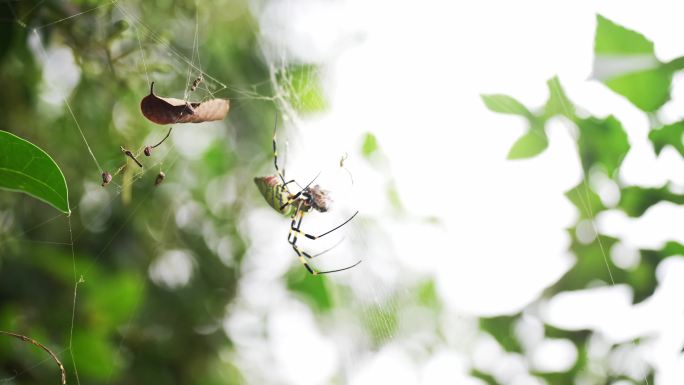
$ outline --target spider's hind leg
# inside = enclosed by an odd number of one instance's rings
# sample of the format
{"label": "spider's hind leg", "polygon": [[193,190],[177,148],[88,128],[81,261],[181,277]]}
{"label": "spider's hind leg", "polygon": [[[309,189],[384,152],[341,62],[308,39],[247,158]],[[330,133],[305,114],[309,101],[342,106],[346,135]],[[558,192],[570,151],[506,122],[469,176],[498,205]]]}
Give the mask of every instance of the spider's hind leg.
{"label": "spider's hind leg", "polygon": [[315,240],[333,232],[338,229],[345,225],[353,219],[359,212],[357,210],[353,215],[346,220],[344,222],[330,230],[319,235],[313,235],[303,232],[299,230],[299,227],[295,228],[292,228],[291,230],[306,237],[310,239]]}
{"label": "spider's hind leg", "polygon": [[[297,254],[299,260],[312,275],[317,275],[338,272],[350,269],[361,263],[361,260],[349,266],[343,268],[325,271],[318,271],[311,267],[307,261],[307,259],[312,259],[319,255],[324,253],[337,246],[337,244],[331,248],[313,256],[304,251],[300,250],[297,246],[297,235],[300,234],[308,235],[299,231],[301,224],[305,212],[300,209],[301,205],[300,204],[292,218],[291,227],[288,236],[288,242],[292,245],[293,249]],[[322,235],[325,235],[339,228],[351,220],[356,214],[342,224]]]}

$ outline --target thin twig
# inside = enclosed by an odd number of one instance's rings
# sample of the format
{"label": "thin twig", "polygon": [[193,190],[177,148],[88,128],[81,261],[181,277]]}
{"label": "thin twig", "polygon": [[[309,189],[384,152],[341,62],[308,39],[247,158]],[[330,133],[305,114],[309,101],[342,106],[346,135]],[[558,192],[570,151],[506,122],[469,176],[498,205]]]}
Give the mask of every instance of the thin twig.
{"label": "thin twig", "polygon": [[57,356],[48,348],[35,340],[23,335],[11,332],[4,331],[0,331],[0,334],[8,335],[32,344],[46,351],[52,358],[57,364],[60,370],[61,376],[61,384],[66,385],[66,373],[63,365]]}
{"label": "thin twig", "polygon": [[168,133],[166,135],[160,142],[153,146],[150,147],[155,148],[162,144],[170,135],[173,127],[170,127]]}
{"label": "thin twig", "polygon": [[130,150],[125,149],[122,145],[121,148],[122,152],[133,160],[139,167],[143,168],[143,167],[142,163],[139,162]]}

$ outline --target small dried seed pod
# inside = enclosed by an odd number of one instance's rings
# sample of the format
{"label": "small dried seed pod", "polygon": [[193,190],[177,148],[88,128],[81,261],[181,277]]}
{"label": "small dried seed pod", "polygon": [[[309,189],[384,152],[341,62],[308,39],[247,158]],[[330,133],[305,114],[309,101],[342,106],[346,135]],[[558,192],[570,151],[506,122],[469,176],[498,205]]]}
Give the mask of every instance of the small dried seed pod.
{"label": "small dried seed pod", "polygon": [[151,156],[152,148],[151,146],[147,146],[144,148],[144,152],[145,156]]}
{"label": "small dried seed pod", "polygon": [[160,171],[156,178],[154,183],[156,187],[157,186],[158,186],[164,181],[165,177],[165,173],[162,171]]}
{"label": "small dried seed pod", "polygon": [[108,171],[107,173],[106,171],[102,173],[102,185],[103,187],[110,183],[112,180],[112,176]]}

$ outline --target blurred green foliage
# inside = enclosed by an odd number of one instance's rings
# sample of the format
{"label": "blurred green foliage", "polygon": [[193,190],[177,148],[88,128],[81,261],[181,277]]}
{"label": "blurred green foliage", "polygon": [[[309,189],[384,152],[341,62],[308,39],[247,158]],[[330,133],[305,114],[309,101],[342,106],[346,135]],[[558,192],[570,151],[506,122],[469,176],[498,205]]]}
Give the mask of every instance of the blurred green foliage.
{"label": "blurred green foliage", "polygon": [[528,129],[511,147],[508,154],[508,159],[526,159],[542,153],[548,146],[548,137],[545,130],[545,125],[548,120],[559,115],[564,116],[570,119],[575,119],[574,107],[565,94],[556,76],[548,80],[547,85],[549,92],[549,97],[544,107],[533,110],[526,107],[512,97],[505,95],[482,95],[482,100],[489,109],[495,112],[519,115],[526,119],[528,123]]}
{"label": "blurred green foliage", "polygon": [[361,151],[364,157],[370,158],[378,151],[378,147],[377,138],[371,133],[366,133],[361,147]]}
{"label": "blurred green foliage", "polygon": [[279,72],[279,83],[286,85],[288,90],[285,94],[287,100],[298,112],[303,114],[319,112],[327,109],[327,102],[320,86],[320,78],[317,67],[313,65],[298,65],[296,66],[291,66]]}
{"label": "blurred green foliage", "polygon": [[[684,203],[683,195],[671,191],[669,184],[659,188],[636,186],[624,186],[619,175],[620,166],[630,148],[628,137],[621,124],[614,116],[602,117],[590,116],[581,118],[576,115],[577,107],[566,96],[557,78],[548,81],[549,98],[544,107],[536,110],[523,106],[504,95],[496,95],[495,100],[507,100],[508,109],[492,102],[492,96],[483,96],[485,105],[495,112],[520,114],[528,120],[530,128],[512,147],[508,158],[526,158],[540,153],[547,145],[538,138],[536,144],[530,136],[537,131],[542,134],[537,136],[544,139],[545,121],[552,116],[561,115],[567,119],[567,124],[576,126],[578,130],[577,141],[580,158],[585,176],[581,183],[566,193],[567,198],[575,205],[579,214],[577,221],[568,231],[571,241],[570,251],[576,258],[574,265],[563,277],[545,291],[544,298],[551,298],[559,293],[603,285],[625,284],[632,288],[634,303],[646,300],[654,293],[657,283],[655,272],[659,262],[670,256],[680,254],[684,249],[678,242],[670,242],[661,250],[640,250],[637,265],[627,268],[618,267],[613,261],[610,250],[621,240],[601,234],[595,234],[597,229],[594,220],[600,212],[614,208],[622,210],[632,217],[640,217],[651,207],[661,202]],[[656,57],[653,43],[642,35],[619,25],[599,15],[597,21],[594,50],[595,54],[594,72],[604,84],[645,112],[655,112],[669,100],[670,84],[673,74],[681,69],[682,59],[676,59],[669,63],[662,63]],[[571,370],[560,373],[533,373],[551,384],[573,384],[578,377],[589,378],[597,376],[588,363],[588,355],[590,331],[565,331],[545,324],[546,338],[570,338],[577,346],[578,358]],[[652,125],[649,137],[657,155],[667,146],[672,146],[684,157],[682,126],[678,121],[661,127],[654,115],[650,115]],[[519,347],[509,331],[521,315],[481,320],[480,326],[495,337],[502,347],[510,351],[519,351]],[[619,189],[619,200],[617,204],[604,202],[586,176],[599,172],[609,178]],[[654,375],[651,371],[646,378],[630,378],[624,375],[608,375],[595,383],[610,383],[619,379],[637,383],[651,380]],[[615,68],[622,68],[622,72],[614,73]],[[594,234],[587,240],[588,232]],[[483,377],[489,383],[493,383],[489,378]]]}
{"label": "blurred green foliage", "polygon": [[[619,267],[612,261],[611,250],[621,239],[595,233],[597,229],[594,219],[605,210],[618,209],[633,217],[640,217],[651,207],[661,202],[684,203],[684,197],[666,185],[659,188],[623,185],[619,175],[621,164],[630,148],[628,137],[621,123],[612,115],[605,117],[578,115],[578,108],[565,94],[557,77],[548,81],[549,99],[542,108],[536,109],[523,106],[512,98],[504,95],[483,95],[485,106],[494,112],[519,114],[529,121],[529,129],[511,148],[508,158],[529,158],[542,152],[546,146],[545,123],[551,117],[560,115],[567,119],[566,124],[577,128],[576,140],[584,174],[583,181],[565,194],[574,205],[579,215],[576,222],[568,231],[571,241],[570,250],[576,259],[574,265],[555,283],[545,291],[542,301],[563,292],[580,290],[601,285],[627,284],[632,290],[635,304],[648,299],[655,291],[657,284],[655,272],[659,263],[669,256],[681,254],[684,248],[676,242],[668,242],[662,250],[640,250],[637,264],[628,268]],[[596,28],[594,74],[610,89],[626,98],[637,107],[647,113],[654,113],[670,99],[670,84],[673,74],[682,69],[682,59],[676,59],[668,63],[661,63],[655,56],[654,44],[641,34],[623,27],[599,15]],[[578,377],[588,378],[597,375],[590,366],[588,353],[591,331],[567,331],[545,324],[545,338],[569,338],[577,347],[578,359],[570,370],[560,373],[532,373],[552,384],[574,384]],[[652,125],[649,138],[657,155],[666,147],[672,146],[683,156],[682,138],[683,126],[678,122],[662,126],[654,114],[649,114]],[[492,335],[506,350],[515,352],[522,351],[510,330],[520,318],[519,314],[514,316],[481,319],[480,327]],[[605,203],[588,177],[594,173],[601,173],[619,188],[619,202]],[[594,383],[609,383],[620,379],[640,384],[654,377],[651,371],[646,379],[608,374]],[[482,376],[490,384],[493,379]],[[536,139],[531,136],[537,132]]]}
{"label": "blurred green foliage", "polygon": [[[0,80],[4,83],[0,95],[5,111],[0,118],[0,129],[19,135],[51,154],[69,182],[71,205],[75,214],[68,218],[46,208],[45,204],[17,194],[0,193],[0,217],[10,219],[11,227],[0,227],[0,329],[20,332],[42,342],[61,357],[66,367],[69,383],[76,383],[72,356],[83,384],[137,384],[242,383],[240,373],[226,364],[217,365],[218,352],[231,344],[220,326],[227,307],[235,295],[240,263],[247,241],[236,223],[246,202],[237,198],[218,207],[204,194],[209,182],[244,180],[242,173],[254,173],[270,159],[268,145],[272,120],[272,105],[254,99],[244,102],[239,90],[251,90],[270,76],[256,48],[255,22],[245,1],[222,2],[223,12],[211,12],[211,7],[196,9],[196,1],[98,2],[23,1],[2,3],[3,15],[11,19],[0,22]],[[129,175],[131,184],[120,173],[108,187],[101,188],[100,172],[92,160],[69,111],[61,100],[49,102],[44,93],[67,76],[44,78],[48,68],[66,74],[70,70],[53,55],[55,48],[68,47],[78,71],[74,89],[67,98],[84,136],[103,169],[113,172],[126,162],[118,146],[139,150],[152,138],[161,138],[166,131],[141,118],[138,104],[149,88],[148,80],[156,80],[161,93],[182,97],[192,51],[196,14],[200,25],[199,46],[202,71],[230,84],[224,91],[217,81],[209,78],[192,97],[205,98],[218,90],[217,97],[235,99],[230,114],[231,136],[242,144],[238,147],[227,140],[213,140],[195,163],[182,157],[170,141],[144,161],[147,171]],[[47,357],[43,353],[4,338],[0,340],[0,378],[18,377],[8,383],[35,384],[56,383],[58,378],[52,365],[33,366]],[[193,277],[186,286],[173,290],[148,279],[149,266],[169,249],[187,250],[193,259]],[[230,264],[219,259],[217,248],[209,248],[200,228],[228,239]],[[209,213],[193,228],[179,226],[174,216],[183,206]],[[253,197],[250,184],[236,183],[235,195]],[[156,189],[152,183],[160,167],[167,173],[167,181]],[[79,283],[71,338],[74,286],[81,274],[86,282]],[[130,204],[124,204],[120,196],[128,191],[132,197]],[[237,160],[254,168],[237,171]],[[87,200],[97,193],[99,205]],[[69,245],[71,235],[74,241],[74,259]],[[164,157],[164,147],[169,148],[169,156]]]}
{"label": "blurred green foliage", "polygon": [[664,148],[668,146],[671,146],[678,151],[684,157],[684,144],[682,140],[684,133],[684,122],[675,122],[675,123],[662,126],[663,127],[657,127],[649,132],[649,140],[653,143],[655,152],[659,155]]}
{"label": "blurred green foliage", "polygon": [[320,279],[311,279],[308,273],[297,265],[297,268],[291,271],[287,276],[286,280],[288,289],[304,300],[315,310],[319,312],[325,312],[331,310],[333,306],[330,294],[327,288],[328,280],[325,276],[321,276]]}
{"label": "blurred green foliage", "polygon": [[522,352],[522,348],[519,342],[515,337],[514,332],[514,325],[520,315],[514,316],[501,316],[488,318],[486,317],[480,318],[479,323],[480,328],[493,336],[505,351],[512,352]]}

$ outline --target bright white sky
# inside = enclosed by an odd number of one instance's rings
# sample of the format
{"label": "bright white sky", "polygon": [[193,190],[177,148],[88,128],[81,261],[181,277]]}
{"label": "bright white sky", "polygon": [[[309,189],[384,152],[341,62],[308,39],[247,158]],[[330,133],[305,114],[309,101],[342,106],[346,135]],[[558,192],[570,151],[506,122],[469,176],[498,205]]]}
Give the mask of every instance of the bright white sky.
{"label": "bright white sky", "polygon": [[[374,132],[390,162],[402,197],[412,214],[439,217],[445,224],[444,235],[431,228],[432,238],[415,247],[417,237],[396,237],[401,249],[411,251],[401,258],[409,266],[439,274],[443,296],[459,310],[480,315],[515,311],[535,297],[540,289],[557,279],[572,262],[565,253],[568,241],[563,229],[574,223],[576,211],[562,194],[581,180],[580,167],[567,125],[558,120],[549,127],[550,149],[532,160],[508,161],[504,158],[513,141],[523,132],[525,122],[518,118],[489,112],[480,100],[480,93],[507,93],[531,106],[540,106],[547,98],[546,80],[557,74],[572,100],[596,115],[615,114],[627,130],[632,148],[620,176],[628,184],[658,186],[668,181],[684,186],[684,163],[674,151],[665,150],[657,160],[646,138],[648,127],[646,117],[629,103],[590,78],[596,12],[640,32],[655,41],[658,56],[665,61],[684,54],[684,47],[677,37],[684,27],[676,18],[677,4],[659,3],[641,7],[619,4],[579,2],[563,5],[540,1],[460,3],[444,1],[410,2],[354,1],[327,3],[303,0],[275,3],[266,15],[276,15],[287,24],[274,27],[281,39],[293,41],[291,54],[304,60],[321,60],[330,65],[327,78],[332,110],[327,117],[310,125],[342,133],[344,146],[368,130]],[[678,213],[672,207],[647,213],[648,227],[611,212],[597,219],[603,232],[624,235],[629,247],[654,247],[679,235],[669,219]],[[361,212],[378,215],[386,208],[377,192],[378,185],[371,182],[355,186],[364,190]],[[667,104],[663,118],[666,122],[681,118],[680,99]],[[606,202],[616,201],[614,186],[592,177],[590,181],[604,188]],[[674,95],[681,93],[680,82],[675,80]],[[480,296],[463,295],[475,288]]]}
{"label": "bright white sky", "polygon": [[[564,229],[574,223],[577,214],[563,194],[581,180],[580,168],[568,126],[559,121],[550,126],[550,148],[533,160],[507,161],[505,157],[512,143],[523,131],[524,123],[517,118],[488,112],[478,96],[483,93],[506,93],[533,107],[541,105],[547,98],[546,80],[557,74],[572,100],[599,117],[614,113],[628,132],[631,147],[620,178],[628,184],[659,186],[668,181],[684,187],[684,161],[673,151],[665,150],[657,160],[647,140],[648,121],[635,107],[590,78],[596,13],[652,38],[661,61],[684,55],[681,3],[659,1],[646,3],[612,2],[482,1],[474,2],[430,1],[380,1],[350,0],[331,3],[299,0],[273,3],[261,21],[264,35],[289,42],[292,57],[328,63],[327,90],[332,103],[330,114],[311,125],[343,133],[333,141],[341,146],[358,146],[354,141],[366,130],[375,133],[390,163],[403,201],[414,216],[438,216],[445,226],[416,228],[387,221],[387,231],[393,235],[403,266],[436,276],[440,295],[453,310],[463,314],[490,315],[517,312],[570,267],[573,259],[566,252],[569,241]],[[625,287],[614,287],[556,298],[542,313],[548,321],[569,328],[591,327],[605,332],[609,341],[625,341],[647,332],[662,337],[649,347],[650,363],[659,368],[657,384],[680,384],[684,376],[677,344],[662,341],[684,341],[675,324],[682,325],[682,302],[665,300],[682,291],[683,264],[675,259],[659,269],[659,278],[666,276],[654,298],[636,309],[630,305],[632,293]],[[614,250],[616,263],[630,265],[637,248],[656,248],[669,239],[683,241],[681,209],[662,204],[639,219],[628,219],[618,212],[607,212],[595,221],[602,232],[619,236],[625,241]],[[377,173],[357,169],[355,188],[360,189],[362,214],[382,216],[387,207]],[[355,384],[388,383],[387,368],[405,367],[401,354],[392,351],[380,357],[359,375]],[[684,117],[681,77],[674,80],[674,100],[665,107],[662,118],[666,123]],[[606,203],[616,200],[615,187],[599,178],[589,179],[600,187]],[[395,371],[396,383],[415,383],[416,370],[405,369],[411,374]]]}

